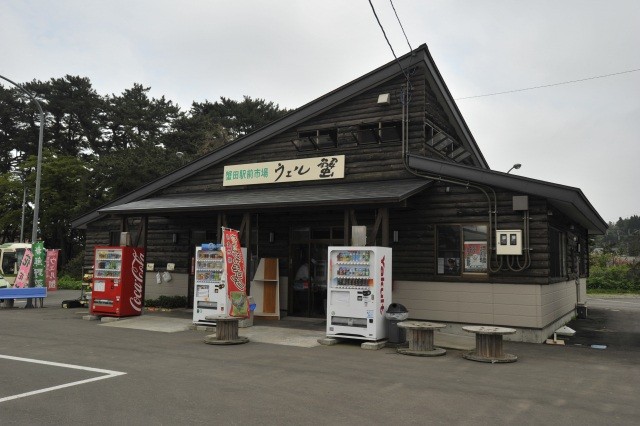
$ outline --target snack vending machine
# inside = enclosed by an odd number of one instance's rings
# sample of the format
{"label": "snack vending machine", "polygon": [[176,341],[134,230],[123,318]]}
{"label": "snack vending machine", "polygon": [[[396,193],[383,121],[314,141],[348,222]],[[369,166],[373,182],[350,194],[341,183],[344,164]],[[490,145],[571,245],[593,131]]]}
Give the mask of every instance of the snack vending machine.
{"label": "snack vending machine", "polygon": [[385,247],[328,247],[328,259],[329,263],[327,285],[327,337],[351,338],[376,341],[386,338],[385,313],[391,301],[392,265],[392,249]]}
{"label": "snack vending machine", "polygon": [[94,263],[90,304],[90,312],[94,315],[112,316],[119,317],[140,315],[143,307],[145,263],[145,253],[143,248],[122,246],[123,247],[96,247],[94,251]]}
{"label": "snack vending machine", "polygon": [[193,323],[215,323],[215,320],[206,320],[206,316],[224,315],[228,315],[228,302],[226,285],[225,262],[224,249],[222,244],[216,244],[208,243],[196,248],[195,257],[195,268],[193,318]]}

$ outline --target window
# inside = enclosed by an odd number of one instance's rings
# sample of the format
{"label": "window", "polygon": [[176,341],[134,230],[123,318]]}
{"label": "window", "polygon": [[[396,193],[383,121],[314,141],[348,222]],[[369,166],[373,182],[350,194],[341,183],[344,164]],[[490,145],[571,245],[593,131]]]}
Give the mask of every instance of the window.
{"label": "window", "polygon": [[551,278],[564,277],[567,275],[566,270],[566,234],[555,228],[550,228],[549,237],[549,273]]}
{"label": "window", "polygon": [[325,149],[336,148],[337,144],[337,129],[327,129],[325,130],[319,130],[300,132],[298,134],[298,138],[293,140],[292,142],[298,151],[308,151]]}
{"label": "window", "polygon": [[4,274],[13,275],[17,274],[17,270],[18,260],[15,252],[5,252],[2,258],[2,271],[4,271]]}
{"label": "window", "polygon": [[487,239],[487,225],[441,225],[436,227],[436,243],[437,275],[460,276],[461,274],[478,273],[486,273],[488,262]]}

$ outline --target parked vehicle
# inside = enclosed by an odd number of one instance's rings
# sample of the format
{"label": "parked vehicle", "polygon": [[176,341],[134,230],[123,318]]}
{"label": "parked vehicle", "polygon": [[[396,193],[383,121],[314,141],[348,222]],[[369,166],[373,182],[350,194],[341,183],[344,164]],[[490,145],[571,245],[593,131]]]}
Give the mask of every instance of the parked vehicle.
{"label": "parked vehicle", "polygon": [[3,280],[7,282],[9,285],[13,285],[18,272],[20,263],[24,255],[26,249],[31,247],[31,243],[7,243],[0,245],[0,288],[4,285]]}

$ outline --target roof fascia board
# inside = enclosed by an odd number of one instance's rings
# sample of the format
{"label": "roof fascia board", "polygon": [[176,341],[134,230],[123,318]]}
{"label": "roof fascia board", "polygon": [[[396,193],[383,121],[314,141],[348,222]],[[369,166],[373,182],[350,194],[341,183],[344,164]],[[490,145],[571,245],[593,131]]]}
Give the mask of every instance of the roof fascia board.
{"label": "roof fascia board", "polygon": [[451,178],[466,182],[473,183],[531,194],[565,203],[571,203],[591,225],[590,230],[604,233],[608,226],[593,207],[579,188],[571,187],[500,172],[480,169],[455,163],[446,162],[413,155],[408,155],[408,167],[428,173],[435,177]]}

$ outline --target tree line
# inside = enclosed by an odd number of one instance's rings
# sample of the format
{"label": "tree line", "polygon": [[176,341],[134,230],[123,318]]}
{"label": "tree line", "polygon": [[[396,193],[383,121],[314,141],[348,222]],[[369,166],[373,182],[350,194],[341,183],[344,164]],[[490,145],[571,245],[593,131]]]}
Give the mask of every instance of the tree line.
{"label": "tree line", "polygon": [[[62,265],[82,250],[84,240],[69,226],[72,219],[136,188],[269,123],[289,112],[272,102],[246,96],[240,101],[222,97],[217,101],[193,102],[189,110],[185,111],[169,99],[149,97],[150,88],[137,83],[119,94],[99,95],[88,78],[68,75],[46,81],[34,80],[21,85],[38,99],[45,113],[39,229],[39,235],[48,248],[59,248]],[[18,88],[0,85],[0,243],[18,241],[20,237],[23,205],[23,190],[27,191],[24,230],[25,240],[31,236],[38,141],[40,120],[37,108]]]}

